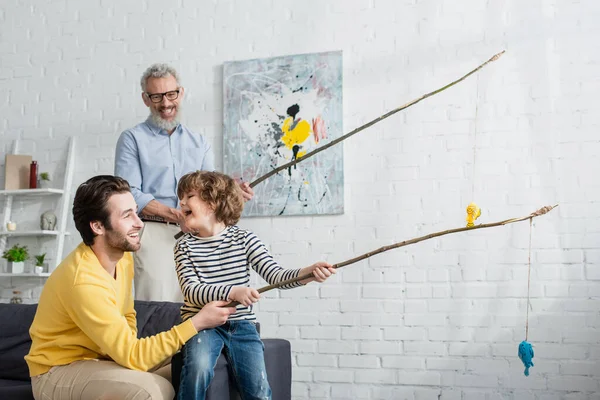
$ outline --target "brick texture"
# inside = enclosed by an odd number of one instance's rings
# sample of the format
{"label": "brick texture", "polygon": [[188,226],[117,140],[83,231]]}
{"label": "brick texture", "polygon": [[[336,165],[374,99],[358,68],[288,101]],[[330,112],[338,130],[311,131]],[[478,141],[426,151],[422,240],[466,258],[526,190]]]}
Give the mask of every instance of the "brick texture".
{"label": "brick texture", "polygon": [[[466,81],[355,136],[344,142],[346,211],[340,216],[245,219],[239,224],[256,232],[285,267],[301,267],[319,260],[341,261],[394,242],[465,224],[466,205],[475,200],[483,210],[479,223],[525,215],[544,205],[559,203],[559,208],[533,222],[529,339],[537,351],[529,379],[515,353],[525,331],[529,227],[527,222],[433,239],[348,266],[326,284],[286,293],[269,292],[257,307],[264,337],[285,337],[293,342],[294,399],[584,399],[600,397],[600,249],[600,102],[600,54],[598,50],[600,3],[596,0],[440,0],[224,1],[50,0],[36,3],[10,0],[0,3],[0,163],[16,138],[49,171],[61,179],[67,136],[78,137],[74,186],[93,175],[112,173],[115,143],[121,131],[143,120],[148,113],[139,95],[139,76],[151,62],[169,62],[179,69],[186,92],[183,121],[213,142],[218,170],[222,165],[222,65],[225,61],[334,50],[344,50],[344,124],[346,132],[460,76],[503,48],[508,53]],[[15,287],[22,290],[27,302],[36,302],[41,284],[35,279],[0,278],[1,298],[6,303]],[[35,204],[13,204],[22,219],[40,213]],[[71,221],[65,254],[76,246],[80,239]]]}

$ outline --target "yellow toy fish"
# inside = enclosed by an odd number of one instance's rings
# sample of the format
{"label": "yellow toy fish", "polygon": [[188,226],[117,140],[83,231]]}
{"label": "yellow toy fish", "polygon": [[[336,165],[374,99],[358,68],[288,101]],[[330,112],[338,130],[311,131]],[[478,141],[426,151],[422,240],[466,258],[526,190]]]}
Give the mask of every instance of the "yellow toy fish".
{"label": "yellow toy fish", "polygon": [[467,213],[466,222],[467,220],[467,227],[472,227],[474,226],[474,222],[481,214],[481,209],[473,202],[468,205],[466,209]]}

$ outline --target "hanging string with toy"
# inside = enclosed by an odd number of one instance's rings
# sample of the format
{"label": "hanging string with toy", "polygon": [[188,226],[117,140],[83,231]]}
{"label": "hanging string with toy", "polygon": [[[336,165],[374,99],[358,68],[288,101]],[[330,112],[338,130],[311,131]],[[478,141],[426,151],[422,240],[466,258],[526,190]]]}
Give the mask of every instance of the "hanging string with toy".
{"label": "hanging string with toy", "polygon": [[472,202],[468,205],[466,209],[467,215],[466,217],[467,227],[473,227],[476,219],[480,217],[481,213],[481,209],[473,200],[475,196],[475,180],[477,156],[476,152],[477,148],[477,132],[478,128],[477,124],[478,120],[479,88],[479,76],[477,76],[475,107],[474,127],[473,152],[472,172],[471,179],[471,198]]}
{"label": "hanging string with toy", "polygon": [[525,335],[525,340],[520,343],[518,349],[518,355],[525,367],[524,374],[525,376],[529,376],[529,368],[534,366],[532,360],[534,356],[534,352],[532,346],[528,341],[529,323],[530,295],[531,267],[531,254],[532,232],[532,224],[533,214],[530,220],[529,238],[528,259],[528,269],[527,292],[526,314]]}
{"label": "hanging string with toy", "polygon": [[[518,347],[518,356],[525,366],[524,375],[529,377],[529,368],[534,366],[532,360],[534,356],[534,352],[532,346],[528,341],[529,319],[530,297],[531,252],[532,221],[534,215],[539,215],[537,211],[531,215],[530,219],[528,265],[527,298],[527,302],[525,336],[525,340],[520,343]],[[479,92],[480,86],[479,76],[477,76],[476,92],[473,141],[473,156],[471,182],[471,200],[475,199],[475,188],[477,157],[477,136],[478,128]],[[467,214],[466,219],[467,227],[471,228],[475,227],[474,222],[481,216],[481,208],[473,201],[466,208]]]}

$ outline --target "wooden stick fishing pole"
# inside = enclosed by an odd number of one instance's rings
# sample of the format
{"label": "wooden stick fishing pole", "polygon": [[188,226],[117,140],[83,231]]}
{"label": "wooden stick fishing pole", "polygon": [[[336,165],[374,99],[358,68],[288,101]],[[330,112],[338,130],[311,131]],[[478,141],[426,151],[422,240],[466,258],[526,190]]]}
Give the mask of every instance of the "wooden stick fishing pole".
{"label": "wooden stick fishing pole", "polygon": [[257,185],[275,174],[309,158],[317,154],[359,132],[368,128],[385,119],[422,101],[423,100],[435,95],[461,82],[471,75],[477,72],[488,64],[498,59],[505,51],[504,50],[499,53],[494,55],[488,60],[456,80],[446,85],[431,92],[425,94],[403,105],[384,114],[361,126],[323,146],[312,151],[294,160],[280,166],[272,170],[250,183],[250,187],[253,187]]}
{"label": "wooden stick fishing pole", "polygon": [[[312,151],[294,160],[280,166],[272,170],[260,177],[250,183],[250,187],[254,187],[265,180],[281,171],[308,159],[317,154],[337,144],[361,131],[362,131],[391,116],[443,91],[459,83],[480,70],[488,64],[495,61],[506,52],[503,50],[493,56],[488,60],[459,78],[431,92],[425,94],[403,105],[384,114],[340,137],[323,146]],[[179,232],[174,236],[177,240],[185,233]]]}
{"label": "wooden stick fishing pole", "polygon": [[[479,229],[501,226],[534,218],[545,214],[559,205],[552,206],[545,206],[534,212],[524,217],[514,218],[491,223],[476,225],[472,227],[462,227],[433,233],[379,248],[351,259],[338,263],[332,267],[338,269],[387,251],[413,244],[433,238],[450,234]],[[257,292],[262,293],[290,284],[313,277],[313,273],[308,273],[278,283],[259,288]],[[241,303],[235,302],[228,303],[226,307],[233,307]]]}

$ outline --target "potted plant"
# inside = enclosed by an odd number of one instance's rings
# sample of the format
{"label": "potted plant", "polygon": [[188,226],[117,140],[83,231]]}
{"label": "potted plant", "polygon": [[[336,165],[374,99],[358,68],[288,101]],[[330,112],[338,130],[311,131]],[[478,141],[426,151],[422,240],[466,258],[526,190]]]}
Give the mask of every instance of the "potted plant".
{"label": "potted plant", "polygon": [[8,261],[8,271],[15,274],[24,272],[24,261],[29,260],[29,255],[28,251],[27,246],[20,246],[16,243],[13,247],[5,251],[2,256],[4,258]]}
{"label": "potted plant", "polygon": [[42,188],[49,188],[50,186],[50,177],[48,172],[41,172],[39,176],[39,187]]}
{"label": "potted plant", "polygon": [[44,271],[45,263],[44,264],[46,253],[42,253],[42,254],[34,256],[36,261],[35,262],[35,272],[38,273],[38,274],[43,272]]}

